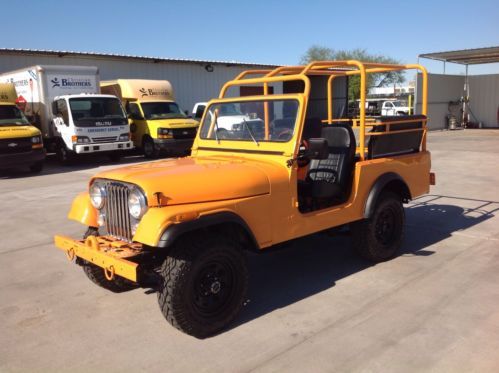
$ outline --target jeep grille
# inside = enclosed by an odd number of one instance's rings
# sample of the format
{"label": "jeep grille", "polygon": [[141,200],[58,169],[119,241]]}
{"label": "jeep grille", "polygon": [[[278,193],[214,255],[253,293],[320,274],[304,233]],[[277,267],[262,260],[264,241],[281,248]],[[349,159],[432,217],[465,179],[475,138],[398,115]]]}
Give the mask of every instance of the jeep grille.
{"label": "jeep grille", "polygon": [[130,189],[124,184],[113,182],[105,182],[106,196],[106,204],[104,209],[105,215],[105,227],[108,234],[121,240],[131,242],[133,237],[131,229],[131,219],[128,206],[128,200]]}

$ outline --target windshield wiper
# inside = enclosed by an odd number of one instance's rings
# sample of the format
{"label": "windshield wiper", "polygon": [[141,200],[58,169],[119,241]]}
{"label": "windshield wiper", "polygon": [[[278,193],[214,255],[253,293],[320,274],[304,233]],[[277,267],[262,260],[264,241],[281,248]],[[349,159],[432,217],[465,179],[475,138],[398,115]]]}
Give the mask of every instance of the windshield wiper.
{"label": "windshield wiper", "polygon": [[256,139],[251,129],[250,128],[250,127],[244,118],[242,118],[244,125],[245,123],[246,128],[248,131],[252,139],[257,145],[258,146],[259,146],[259,142]]}

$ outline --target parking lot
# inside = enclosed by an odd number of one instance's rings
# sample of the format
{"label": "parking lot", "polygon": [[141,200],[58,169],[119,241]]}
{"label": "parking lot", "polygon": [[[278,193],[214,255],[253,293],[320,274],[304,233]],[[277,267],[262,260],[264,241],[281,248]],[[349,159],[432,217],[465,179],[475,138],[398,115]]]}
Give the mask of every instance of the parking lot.
{"label": "parking lot", "polygon": [[[199,340],[180,333],[165,321],[157,306],[156,294],[144,288],[116,295],[92,284],[79,267],[69,264],[63,252],[56,249],[52,242],[54,233],[81,236],[85,227],[66,219],[72,199],[85,188],[90,177],[100,170],[117,166],[102,158],[103,165],[97,167],[99,158],[86,160],[72,167],[61,167],[51,158],[42,174],[34,176],[27,173],[0,174],[0,233],[0,371],[90,371],[98,369],[109,371],[225,371],[230,372],[265,371],[365,371],[388,372],[413,371],[499,371],[499,141],[499,130],[466,130],[430,133],[428,146],[432,153],[432,169],[437,175],[437,184],[428,195],[412,201],[406,208],[407,226],[403,253],[392,261],[372,266],[362,261],[352,252],[346,232],[333,237],[320,234],[298,240],[288,247],[250,257],[250,291],[246,306],[231,328],[216,337]],[[121,163],[144,162],[142,157],[126,157]]]}

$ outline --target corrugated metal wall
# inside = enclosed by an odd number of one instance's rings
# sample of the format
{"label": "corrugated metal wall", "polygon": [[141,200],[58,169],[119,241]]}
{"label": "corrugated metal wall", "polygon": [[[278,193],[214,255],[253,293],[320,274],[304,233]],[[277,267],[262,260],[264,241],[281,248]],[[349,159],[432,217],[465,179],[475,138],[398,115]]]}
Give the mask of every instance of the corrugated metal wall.
{"label": "corrugated metal wall", "polygon": [[258,66],[228,66],[221,64],[212,64],[214,71],[210,72],[206,71],[204,63],[151,62],[128,59],[80,57],[63,57],[39,55],[16,55],[0,53],[0,73],[35,65],[72,65],[95,66],[99,67],[101,80],[121,78],[154,79],[165,79],[170,81],[173,85],[177,102],[185,110],[191,111],[195,102],[205,101],[218,96],[221,86],[227,81],[232,79],[242,71],[250,69],[258,69]]}
{"label": "corrugated metal wall", "polygon": [[475,120],[473,117],[469,118],[473,121],[477,121],[482,122],[483,126],[488,127],[499,127],[499,75],[496,74],[484,75],[469,76],[470,106],[472,113],[476,116]]}
{"label": "corrugated metal wall", "polygon": [[[464,84],[464,76],[433,74],[428,74],[428,125],[430,130],[444,129],[446,125],[446,117],[448,113],[448,105],[449,101],[458,101],[463,94]],[[416,113],[421,113],[421,96],[422,78],[421,74],[418,74],[417,81],[416,106]]]}
{"label": "corrugated metal wall", "polygon": [[[428,115],[429,119],[428,123],[430,130],[440,129],[444,129],[446,124],[446,117],[448,113],[448,105],[449,101],[458,101],[464,94],[465,75],[457,75],[428,74]],[[469,76],[470,94],[470,107],[477,121],[481,121],[484,127],[499,127],[498,119],[499,101],[499,75],[494,74],[492,75],[479,75]],[[422,79],[419,73],[417,79],[416,108],[417,113],[421,113],[421,95]],[[476,121],[472,116],[469,120]],[[453,112],[456,114],[457,110]]]}

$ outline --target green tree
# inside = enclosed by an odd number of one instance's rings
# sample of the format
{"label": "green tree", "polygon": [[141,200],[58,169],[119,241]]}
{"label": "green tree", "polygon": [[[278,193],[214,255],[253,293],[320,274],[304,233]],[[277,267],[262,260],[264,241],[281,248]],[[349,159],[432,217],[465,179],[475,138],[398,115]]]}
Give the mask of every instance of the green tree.
{"label": "green tree", "polygon": [[[384,63],[397,64],[401,62],[389,57],[380,55],[370,54],[364,49],[342,50],[336,50],[322,46],[314,45],[307,50],[305,54],[301,57],[300,64],[306,64],[312,61],[339,60],[358,60],[366,62]],[[381,87],[396,84],[402,84],[405,80],[405,75],[401,72],[390,72],[388,73],[383,73],[367,74],[367,89],[374,87]],[[360,96],[360,76],[349,76],[349,100],[357,100]]]}

